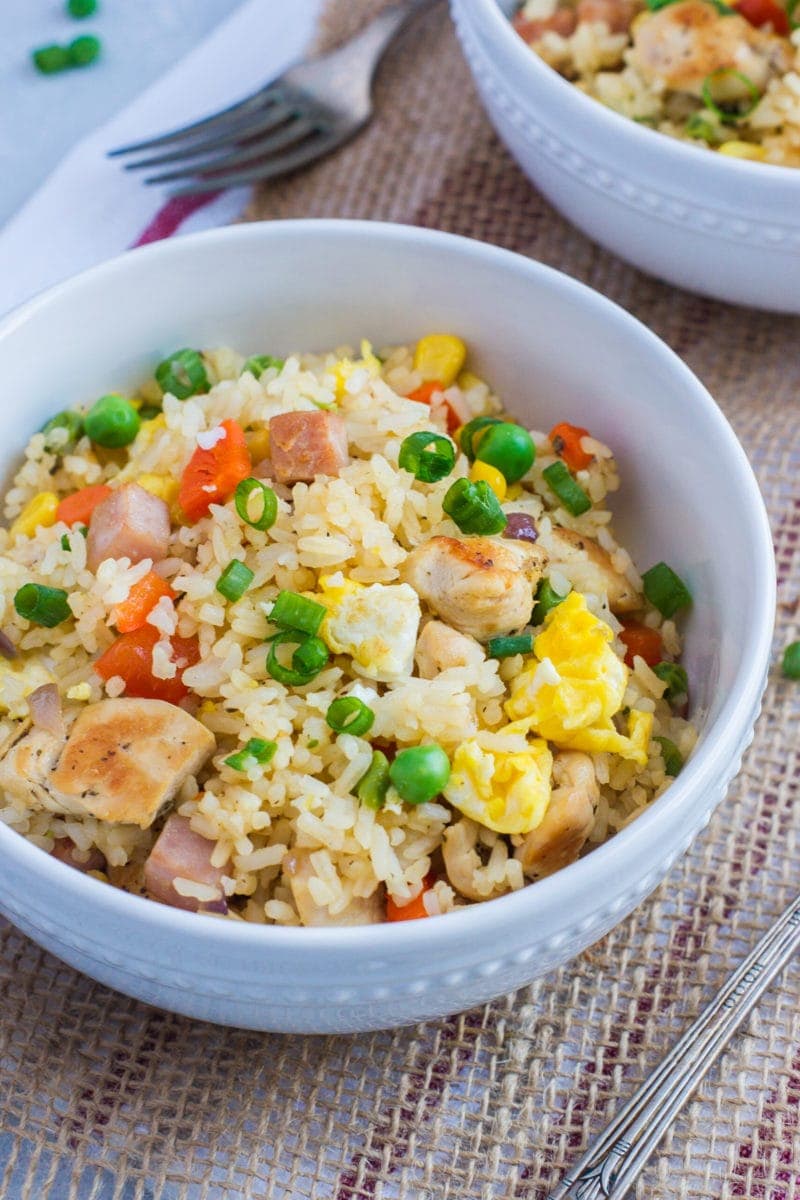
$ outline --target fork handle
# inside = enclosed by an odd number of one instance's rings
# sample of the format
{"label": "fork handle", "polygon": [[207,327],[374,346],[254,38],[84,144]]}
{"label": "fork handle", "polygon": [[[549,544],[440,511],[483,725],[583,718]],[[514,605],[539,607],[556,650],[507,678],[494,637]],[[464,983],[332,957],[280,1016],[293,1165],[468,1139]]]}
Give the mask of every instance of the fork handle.
{"label": "fork handle", "polygon": [[800,897],[795,898],[657,1068],[556,1187],[546,1200],[621,1200],[627,1194],[672,1121],[771,982],[800,947]]}

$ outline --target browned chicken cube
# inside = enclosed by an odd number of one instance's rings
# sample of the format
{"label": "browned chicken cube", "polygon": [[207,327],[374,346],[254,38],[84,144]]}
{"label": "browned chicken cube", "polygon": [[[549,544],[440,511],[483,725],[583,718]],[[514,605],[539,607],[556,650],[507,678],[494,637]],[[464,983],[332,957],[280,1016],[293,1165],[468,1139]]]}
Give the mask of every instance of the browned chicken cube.
{"label": "browned chicken cube", "polygon": [[270,441],[270,455],[276,479],[280,483],[311,482],[318,475],[336,476],[349,461],[348,447],[345,423],[340,415],[321,410],[284,413],[274,417],[269,421]]}
{"label": "browned chicken cube", "polygon": [[[146,861],[144,869],[144,883],[149,896],[165,904],[190,911],[228,911],[221,882],[227,866],[216,867],[211,864],[211,856],[216,844],[193,831],[188,818],[172,813],[168,818]],[[216,892],[216,896],[203,901],[197,897],[182,895],[175,887],[175,879],[185,880]]]}
{"label": "browned chicken cube", "polygon": [[157,562],[164,558],[167,552],[170,534],[170,518],[167,504],[135,483],[128,483],[117,489],[95,508],[91,518],[87,541],[87,560],[90,570],[96,571],[101,562],[108,558],[128,558],[133,564],[147,558]]}

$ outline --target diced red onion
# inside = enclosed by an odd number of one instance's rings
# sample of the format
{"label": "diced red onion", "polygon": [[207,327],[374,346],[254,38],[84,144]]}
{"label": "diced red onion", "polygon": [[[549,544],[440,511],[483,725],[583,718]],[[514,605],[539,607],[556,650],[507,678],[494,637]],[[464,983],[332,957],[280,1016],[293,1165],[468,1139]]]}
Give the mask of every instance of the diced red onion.
{"label": "diced red onion", "polygon": [[198,907],[198,912],[227,915],[228,911],[228,904],[224,897],[219,899],[200,903]]}
{"label": "diced red onion", "polygon": [[51,855],[67,865],[84,872],[95,871],[104,871],[107,865],[105,857],[99,849],[94,847],[85,852],[79,851],[72,839],[68,837],[56,839]]}
{"label": "diced red onion", "polygon": [[14,644],[11,640],[4,632],[0,631],[0,655],[9,660],[13,660],[18,656],[18,652]]}
{"label": "diced red onion", "polygon": [[59,691],[56,684],[50,683],[39,687],[29,694],[27,698],[32,721],[35,726],[57,737],[63,737],[65,731]]}
{"label": "diced red onion", "polygon": [[538,538],[538,531],[533,520],[528,514],[520,512],[507,513],[507,524],[502,536],[509,539],[535,542]]}

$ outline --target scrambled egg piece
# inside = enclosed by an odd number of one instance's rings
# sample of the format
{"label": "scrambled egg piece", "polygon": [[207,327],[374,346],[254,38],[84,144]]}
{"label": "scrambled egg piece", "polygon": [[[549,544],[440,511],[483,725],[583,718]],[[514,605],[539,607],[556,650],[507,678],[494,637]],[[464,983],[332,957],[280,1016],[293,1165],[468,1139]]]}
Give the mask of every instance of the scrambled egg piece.
{"label": "scrambled egg piece", "polygon": [[347,382],[356,370],[366,368],[372,378],[380,377],[381,369],[381,360],[374,354],[371,342],[362,339],[361,346],[361,358],[354,361],[347,358],[339,359],[330,370],[335,382],[336,401],[341,401],[345,392]]}
{"label": "scrambled egg piece", "polygon": [[449,781],[444,791],[445,799],[465,815],[494,831],[506,834],[527,834],[542,822],[550,800],[553,756],[544,740],[537,738],[530,741],[525,752],[507,752],[482,748],[474,738],[461,743],[455,752]]}
{"label": "scrambled egg piece", "polygon": [[411,673],[421,613],[418,596],[408,584],[374,584],[367,586],[351,581],[339,573],[319,579],[322,594],[315,597],[329,610],[321,626],[320,635],[333,652],[351,654],[356,672],[376,681],[391,682]]}
{"label": "scrambled egg piece", "polygon": [[[505,708],[511,720],[526,720],[531,729],[559,747],[591,752],[610,751],[644,766],[647,761],[647,747],[653,720],[651,713],[630,712],[628,737],[617,732],[611,719],[621,707],[628,680],[628,669],[611,648],[612,630],[590,612],[582,596],[574,591],[548,615],[544,628],[534,642],[535,661],[518,678]],[[549,682],[540,669],[543,662],[549,662],[558,676],[558,682]]]}
{"label": "scrambled egg piece", "polygon": [[11,665],[6,663],[0,663],[0,714],[6,712],[10,718],[17,720],[27,717],[29,712],[27,700],[27,696],[39,687],[53,682],[53,676],[42,666],[34,661]]}

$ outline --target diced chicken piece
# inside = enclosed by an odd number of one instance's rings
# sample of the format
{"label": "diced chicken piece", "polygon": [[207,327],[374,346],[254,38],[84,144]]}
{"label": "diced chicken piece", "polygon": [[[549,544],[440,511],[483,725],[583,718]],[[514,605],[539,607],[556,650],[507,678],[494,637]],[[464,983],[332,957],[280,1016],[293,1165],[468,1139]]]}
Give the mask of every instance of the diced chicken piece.
{"label": "diced chicken piece", "polygon": [[633,46],[628,59],[646,81],[700,97],[705,79],[712,73],[727,67],[732,73],[715,84],[715,98],[721,101],[749,99],[749,90],[744,80],[732,72],[737,72],[751,81],[759,90],[763,90],[772,76],[783,73],[790,68],[792,47],[789,40],[755,27],[737,13],[723,14],[705,0],[679,0],[652,13],[642,14],[633,27]]}
{"label": "diced chicken piece", "polygon": [[0,790],[22,800],[28,807],[80,816],[88,814],[101,820],[128,823],[147,828],[188,777],[199,770],[216,747],[212,733],[187,713],[165,701],[119,698],[85,706],[63,739],[35,727],[23,733],[9,748],[0,762]]}
{"label": "diced chicken piece", "polygon": [[269,425],[271,457],[276,479],[281,483],[310,482],[318,475],[337,476],[349,460],[348,446],[345,422],[339,414],[320,410],[283,413],[270,419]]}
{"label": "diced chicken piece", "polygon": [[461,895],[468,899],[480,901],[496,897],[510,890],[510,886],[506,881],[496,882],[482,860],[477,849],[479,828],[477,823],[468,819],[463,819],[445,829],[442,850],[443,859],[448,880]]}
{"label": "diced chicken piece", "polygon": [[315,876],[309,851],[295,850],[289,852],[283,859],[283,872],[288,882],[302,924],[306,926],[353,926],[384,922],[384,892],[381,886],[368,898],[354,898],[342,912],[332,915],[327,906],[316,904],[308,883]]}
{"label": "diced chicken piece", "polygon": [[79,850],[70,837],[56,839],[51,852],[51,856],[68,865],[83,872],[96,871],[104,871],[106,867],[106,859],[104,855],[96,846],[85,851]]}
{"label": "diced chicken piece", "polygon": [[550,568],[560,571],[578,591],[607,596],[609,606],[614,613],[628,613],[641,608],[644,602],[643,598],[626,577],[615,569],[610,554],[591,538],[569,529],[559,527],[553,529],[546,539],[551,558]]}
{"label": "diced chicken piece", "polygon": [[[205,911],[226,912],[227,908],[221,879],[227,872],[227,864],[219,867],[212,866],[211,857],[215,847],[214,842],[201,836],[191,829],[189,819],[173,813],[167,819],[144,866],[144,883],[148,896],[164,904],[190,911]],[[207,893],[205,898],[183,894],[175,888],[176,879],[180,888],[183,880],[197,886],[198,892]]]}
{"label": "diced chicken piece", "polygon": [[431,620],[424,627],[418,638],[415,653],[415,657],[420,677],[426,679],[435,679],[441,672],[451,668],[478,665],[486,658],[482,647],[472,638],[460,633],[438,620]]}
{"label": "diced chicken piece", "polygon": [[525,874],[530,877],[541,878],[554,873],[577,859],[593,827],[599,792],[592,760],[587,754],[573,751],[563,751],[556,755],[553,764],[553,779],[556,784],[543,820],[525,839],[514,856],[521,861]]}
{"label": "diced chicken piece", "polygon": [[579,0],[575,11],[578,24],[589,23],[603,23],[611,33],[621,33],[627,31],[633,18],[641,9],[642,5],[635,0]]}
{"label": "diced chicken piece", "polygon": [[547,553],[537,544],[477,537],[461,539],[437,536],[415,548],[403,564],[403,576],[434,612],[455,629],[480,641],[521,629],[530,619],[533,603],[533,591],[547,564]]}
{"label": "diced chicken piece", "polygon": [[164,558],[167,552],[170,534],[169,508],[164,500],[150,493],[136,483],[127,483],[117,489],[96,507],[91,517],[87,542],[87,562],[90,570],[95,571],[104,559],[127,557],[133,564],[150,557],[155,563]]}
{"label": "diced chicken piece", "polygon": [[540,40],[543,34],[547,32],[554,32],[563,37],[568,37],[574,32],[577,22],[575,9],[568,7],[558,7],[550,17],[538,19],[527,19],[519,11],[512,20],[512,24],[516,32],[529,44]]}

